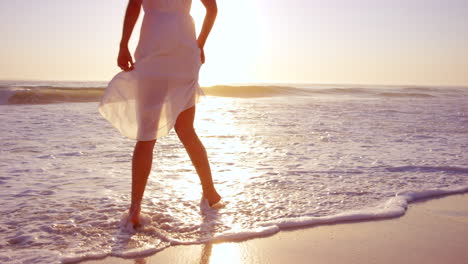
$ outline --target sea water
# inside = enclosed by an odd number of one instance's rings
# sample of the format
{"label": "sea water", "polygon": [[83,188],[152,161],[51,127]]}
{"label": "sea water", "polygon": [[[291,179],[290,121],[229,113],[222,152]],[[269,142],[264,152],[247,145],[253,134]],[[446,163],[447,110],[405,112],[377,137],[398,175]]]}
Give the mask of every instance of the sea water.
{"label": "sea water", "polygon": [[215,184],[226,206],[217,210],[210,209],[201,199],[201,186],[189,158],[174,132],[158,141],[154,153],[154,166],[150,176],[142,205],[142,227],[135,230],[127,223],[126,212],[129,207],[131,179],[130,169],[134,141],[124,138],[97,113],[97,103],[103,91],[105,83],[2,82],[0,88],[0,263],[65,263],[108,256],[135,257],[154,253],[174,245],[240,240],[273,234],[282,229],[353,220],[369,220],[403,215],[409,202],[421,198],[468,191],[468,89],[461,87],[418,87],[279,85],[220,86],[206,88],[207,97],[197,106],[196,129],[208,152]]}

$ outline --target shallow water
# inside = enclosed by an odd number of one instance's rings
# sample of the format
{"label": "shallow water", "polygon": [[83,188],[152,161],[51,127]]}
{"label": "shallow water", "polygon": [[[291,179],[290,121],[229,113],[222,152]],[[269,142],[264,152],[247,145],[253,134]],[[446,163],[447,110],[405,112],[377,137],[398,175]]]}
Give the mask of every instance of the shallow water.
{"label": "shallow water", "polygon": [[[2,207],[0,211],[0,262],[5,263],[58,263],[105,256],[135,256],[156,252],[174,244],[200,243],[212,240],[235,240],[275,233],[282,228],[355,219],[379,218],[403,214],[407,202],[421,197],[468,190],[468,119],[467,90],[456,91],[459,96],[447,96],[443,89],[429,90],[420,88],[419,93],[430,93],[432,96],[371,96],[367,93],[329,91],[323,94],[269,96],[248,98],[208,97],[197,107],[196,128],[209,154],[216,186],[228,205],[216,211],[200,204],[201,188],[195,172],[186,153],[174,132],[157,143],[154,160],[154,168],[150,176],[143,204],[143,228],[136,231],[127,227],[124,214],[129,203],[130,165],[133,141],[124,138],[98,115],[95,102],[34,105],[0,105],[0,156],[0,182]],[[386,88],[385,93],[412,93],[416,91]]]}

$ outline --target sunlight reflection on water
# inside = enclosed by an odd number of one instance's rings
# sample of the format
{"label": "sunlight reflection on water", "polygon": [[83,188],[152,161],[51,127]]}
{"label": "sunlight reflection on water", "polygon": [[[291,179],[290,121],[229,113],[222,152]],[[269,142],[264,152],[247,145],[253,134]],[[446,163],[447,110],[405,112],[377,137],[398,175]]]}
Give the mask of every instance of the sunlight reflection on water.
{"label": "sunlight reflection on water", "polygon": [[[128,256],[155,252],[171,245],[223,241],[240,237],[253,237],[278,232],[277,224],[309,217],[324,217],[381,204],[397,193],[466,185],[466,105],[463,98],[390,100],[326,100],[313,97],[295,98],[247,99],[210,97],[197,106],[196,127],[210,159],[214,181],[227,206],[218,210],[208,210],[200,203],[201,189],[198,177],[184,148],[173,131],[157,142],[154,154],[154,166],[149,179],[142,206],[147,222],[143,229],[133,234],[120,229],[119,221],[130,205],[131,161],[134,141],[124,138],[98,115],[94,103],[72,104],[3,106],[0,116],[7,124],[0,135],[1,152],[4,163],[0,166],[3,203],[2,215],[8,216],[0,219],[0,247],[17,252],[14,256],[21,257],[26,249],[41,250],[45,256],[57,252],[73,259],[88,254],[110,254]],[[217,258],[216,248],[230,247],[213,244],[213,263]]]}

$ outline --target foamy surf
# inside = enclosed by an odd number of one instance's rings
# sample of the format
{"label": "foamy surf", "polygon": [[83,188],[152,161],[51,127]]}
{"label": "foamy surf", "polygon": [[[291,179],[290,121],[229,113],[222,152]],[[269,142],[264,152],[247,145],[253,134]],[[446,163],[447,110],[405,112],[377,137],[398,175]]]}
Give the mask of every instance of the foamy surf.
{"label": "foamy surf", "polygon": [[[157,247],[147,244],[142,247],[123,250],[114,250],[106,252],[88,252],[81,254],[61,255],[57,255],[55,260],[53,256],[32,258],[36,260],[41,259],[51,261],[48,263],[73,263],[85,260],[94,259],[100,259],[109,256],[129,258],[135,258],[148,256],[156,253],[170,246],[228,242],[236,242],[273,235],[283,230],[289,230],[297,228],[304,228],[323,225],[344,223],[352,221],[369,221],[399,217],[404,215],[410,203],[418,200],[435,198],[446,195],[465,193],[468,192],[468,185],[463,187],[434,189],[416,192],[407,192],[396,195],[376,207],[358,210],[349,211],[334,215],[322,217],[307,217],[283,219],[269,222],[265,222],[255,229],[241,230],[232,231],[214,235],[208,239],[203,239],[188,241],[168,238],[161,235],[153,228],[147,227],[151,224],[151,219],[149,215],[143,214],[141,218],[142,224],[141,228],[134,229],[128,221],[128,214],[124,213],[121,218],[120,227],[121,231],[129,235],[135,235],[149,233],[154,235],[167,242],[164,247]],[[206,215],[214,220],[217,216],[217,210],[202,207]],[[0,259],[8,260],[5,255]]]}
{"label": "foamy surf", "polygon": [[428,199],[435,198],[446,195],[459,194],[468,192],[468,186],[463,186],[459,187],[454,187],[428,190],[416,192],[407,191],[401,194],[397,194],[383,203],[371,208],[353,210],[325,217],[306,217],[287,219],[275,222],[267,222],[262,225],[266,226],[277,226],[278,230],[298,228],[330,224],[335,224],[356,221],[368,221],[400,217],[404,215],[410,203],[423,199]]}
{"label": "foamy surf", "polygon": [[121,215],[121,219],[119,223],[120,230],[124,232],[130,233],[134,233],[139,230],[144,230],[144,227],[150,225],[152,221],[151,217],[149,215],[142,213],[139,216],[139,225],[135,226],[130,220],[129,213],[125,212]]}

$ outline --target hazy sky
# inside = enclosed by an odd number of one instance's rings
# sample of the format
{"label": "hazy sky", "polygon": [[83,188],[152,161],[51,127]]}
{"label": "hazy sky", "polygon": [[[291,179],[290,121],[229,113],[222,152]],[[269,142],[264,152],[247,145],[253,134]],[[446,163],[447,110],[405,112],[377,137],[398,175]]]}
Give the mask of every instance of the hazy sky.
{"label": "hazy sky", "polygon": [[[468,85],[468,0],[257,0],[218,0],[218,18],[205,48],[206,62],[200,73],[200,81],[203,86],[221,83],[259,82],[320,83],[406,84],[429,85]],[[85,80],[97,80],[108,81],[119,71],[116,62],[124,12],[128,0],[16,0],[0,2],[1,32],[0,63],[0,79]],[[199,0],[193,0],[192,14],[200,31],[204,11]],[[130,46],[133,52],[138,39],[139,28],[137,23]]]}

